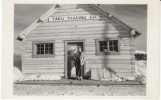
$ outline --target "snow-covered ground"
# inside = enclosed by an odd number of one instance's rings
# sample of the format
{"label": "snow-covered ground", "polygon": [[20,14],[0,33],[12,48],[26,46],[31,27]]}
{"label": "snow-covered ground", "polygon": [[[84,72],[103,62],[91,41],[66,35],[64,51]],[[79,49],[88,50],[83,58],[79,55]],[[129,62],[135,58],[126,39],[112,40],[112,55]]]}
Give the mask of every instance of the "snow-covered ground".
{"label": "snow-covered ground", "polygon": [[21,81],[34,80],[32,81],[39,80],[60,80],[63,78],[49,74],[43,75],[23,75],[19,69],[15,67],[14,68],[14,82]]}
{"label": "snow-covered ground", "polygon": [[135,61],[135,70],[137,77],[136,75],[136,80],[140,81],[141,83],[146,84],[146,73],[147,65],[147,61],[142,60],[140,61]]}
{"label": "snow-covered ground", "polygon": [[18,84],[14,84],[14,92],[13,90],[14,95],[32,95],[36,96],[41,95],[47,96],[46,95],[65,96],[145,96],[146,94],[146,87],[141,85],[137,86],[133,85],[131,86],[123,85],[124,86],[119,85],[101,86],[79,86],[61,85],[34,85]]}
{"label": "snow-covered ground", "polygon": [[135,50],[135,53],[143,54],[147,54],[147,52],[139,50]]}

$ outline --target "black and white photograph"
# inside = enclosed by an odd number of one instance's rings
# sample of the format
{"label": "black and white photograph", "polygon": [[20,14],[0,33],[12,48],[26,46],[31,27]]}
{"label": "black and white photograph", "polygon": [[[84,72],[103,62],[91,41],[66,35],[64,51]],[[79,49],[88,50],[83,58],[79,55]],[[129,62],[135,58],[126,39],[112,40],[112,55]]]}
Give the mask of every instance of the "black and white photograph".
{"label": "black and white photograph", "polygon": [[146,96],[147,60],[147,5],[145,4],[140,5],[134,4],[14,4],[14,45],[13,66],[14,64],[13,73],[14,74],[13,81],[13,95],[28,96],[40,95],[69,96]]}

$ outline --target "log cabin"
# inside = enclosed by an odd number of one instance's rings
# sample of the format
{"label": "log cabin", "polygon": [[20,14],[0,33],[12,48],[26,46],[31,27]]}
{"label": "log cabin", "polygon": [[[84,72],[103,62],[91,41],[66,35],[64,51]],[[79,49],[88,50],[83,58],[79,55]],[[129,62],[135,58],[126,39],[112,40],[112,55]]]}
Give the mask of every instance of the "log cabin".
{"label": "log cabin", "polygon": [[112,78],[116,76],[120,76],[124,77],[128,76],[135,75],[134,40],[136,38],[142,34],[132,27],[124,23],[117,17],[104,10],[101,6],[93,4],[68,4],[62,5],[56,4],[44,14],[40,17],[27,28],[22,32],[18,35],[17,39],[22,41],[23,45],[22,50],[23,51],[22,56],[22,73],[26,75],[32,75],[30,74],[39,75],[50,74],[58,76],[65,78],[71,78],[75,76],[72,74],[72,70],[74,67],[74,62],[72,58],[78,46],[81,46],[86,55],[86,61],[83,70],[83,75],[88,78],[98,80],[104,78]]}

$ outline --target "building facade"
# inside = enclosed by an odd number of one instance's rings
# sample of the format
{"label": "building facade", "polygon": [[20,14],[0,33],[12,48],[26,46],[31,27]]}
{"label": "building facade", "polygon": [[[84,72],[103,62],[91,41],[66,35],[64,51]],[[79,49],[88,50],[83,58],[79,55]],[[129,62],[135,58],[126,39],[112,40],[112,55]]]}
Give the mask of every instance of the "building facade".
{"label": "building facade", "polygon": [[86,4],[60,5],[56,4],[48,11],[33,23],[29,27],[19,34],[18,39],[22,41],[24,45],[23,47],[22,62],[22,72],[27,75],[28,74],[50,74],[67,78],[73,77],[71,74],[74,67],[74,61],[72,58],[78,46],[81,46],[86,55],[86,61],[84,67],[84,76],[92,78],[90,79],[111,78],[117,76],[115,75],[124,76],[135,75],[134,48],[134,39],[140,35],[141,33],[132,28],[121,21],[117,18],[106,11],[98,5]]}

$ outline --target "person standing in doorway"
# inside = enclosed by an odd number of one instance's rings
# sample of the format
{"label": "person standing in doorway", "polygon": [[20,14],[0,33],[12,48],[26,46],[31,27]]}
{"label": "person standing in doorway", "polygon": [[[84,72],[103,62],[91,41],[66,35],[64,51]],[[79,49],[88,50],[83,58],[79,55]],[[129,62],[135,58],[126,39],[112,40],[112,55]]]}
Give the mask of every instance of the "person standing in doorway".
{"label": "person standing in doorway", "polygon": [[83,68],[85,61],[85,53],[83,52],[81,47],[79,45],[76,53],[75,56],[75,60],[76,74],[76,79],[79,80],[83,80]]}

